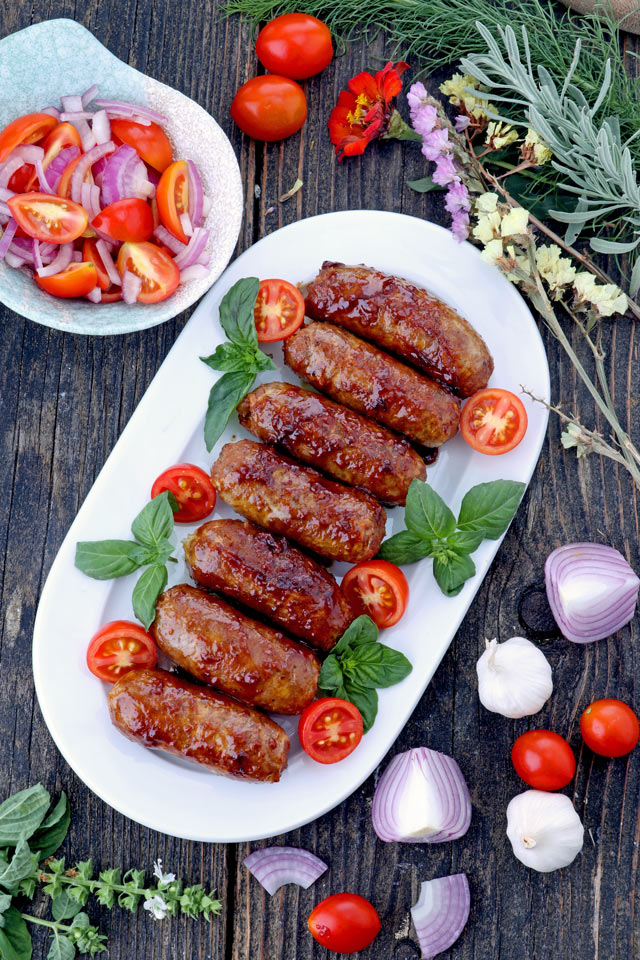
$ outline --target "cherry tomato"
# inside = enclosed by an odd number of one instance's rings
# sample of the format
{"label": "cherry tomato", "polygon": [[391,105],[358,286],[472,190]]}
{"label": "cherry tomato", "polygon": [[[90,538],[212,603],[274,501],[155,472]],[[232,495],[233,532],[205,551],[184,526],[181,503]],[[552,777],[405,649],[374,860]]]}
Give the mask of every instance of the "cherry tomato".
{"label": "cherry tomato", "polygon": [[305,312],[305,303],[301,293],[294,285],[284,280],[276,279],[268,279],[260,282],[259,290],[254,309],[254,316],[257,333],[257,337],[260,342],[271,342],[285,339],[301,326]]}
{"label": "cherry tomato", "polygon": [[32,113],[20,117],[8,124],[0,133],[0,163],[4,162],[8,156],[17,146],[35,143],[45,137],[57,124],[55,117],[41,113]]}
{"label": "cherry tomato", "polygon": [[126,198],[117,201],[103,208],[101,212],[91,221],[91,226],[115,240],[136,242],[148,240],[153,231],[153,216],[150,206],[145,200],[137,198]]}
{"label": "cherry tomato", "polygon": [[13,216],[23,230],[31,237],[45,242],[64,243],[73,241],[83,233],[88,223],[88,215],[82,207],[70,200],[46,193],[29,193],[12,196],[7,201]]}
{"label": "cherry tomato", "polygon": [[328,949],[340,953],[354,953],[364,949],[372,943],[381,928],[380,920],[374,907],[364,898],[356,894],[348,893],[339,893],[330,896],[317,905],[308,917],[308,927],[315,940]]}
{"label": "cherry tomato", "polygon": [[155,244],[146,241],[137,243],[125,242],[120,248],[117,259],[117,268],[122,276],[127,269],[143,279],[142,288],[137,298],[138,302],[149,303],[158,302],[165,299],[173,293],[180,281],[180,272],[174,261]]}
{"label": "cherry tomato", "polygon": [[243,132],[255,139],[268,142],[280,140],[290,136],[299,130],[305,122],[307,114],[307,104],[304,91],[295,81],[285,77],[273,75],[262,75],[251,79],[239,88],[233,100],[230,113],[233,119]]}
{"label": "cherry tomato", "polygon": [[165,470],[155,481],[151,490],[151,499],[167,490],[173,494],[178,502],[179,509],[174,515],[174,521],[184,523],[189,523],[201,520],[208,516],[214,508],[216,501],[216,491],[208,475],[200,468],[195,465],[187,463],[180,463]]}
{"label": "cherry tomato", "polygon": [[92,238],[87,238],[84,242],[82,250],[83,261],[93,263],[96,270],[97,280],[97,284],[102,292],[107,291],[111,285],[111,281],[96,247],[97,241]]}
{"label": "cherry tomato", "polygon": [[39,277],[36,272],[34,276],[38,285],[48,293],[61,298],[83,297],[98,285],[97,270],[92,262],[72,262],[65,270],[48,277]]}
{"label": "cherry tomato", "polygon": [[567,785],[575,774],[576,764],[574,754],[566,740],[554,732],[546,730],[532,730],[517,738],[512,749],[512,761],[517,774],[526,783],[535,789],[546,791],[557,790]]}
{"label": "cherry tomato", "polygon": [[176,161],[165,169],[156,188],[156,197],[159,215],[163,225],[178,239],[185,243],[189,240],[182,227],[180,215],[188,212],[189,202],[189,187],[188,166],[186,161]]}
{"label": "cherry tomato", "polygon": [[44,151],[43,166],[45,170],[56,156],[65,148],[71,146],[76,146],[82,151],[82,145],[80,135],[74,126],[68,122],[63,122],[54,127],[47,136],[42,145]]}
{"label": "cherry tomato", "polygon": [[320,763],[329,764],[340,761],[354,751],[363,737],[363,721],[359,710],[350,702],[339,698],[325,697],[312,702],[304,711],[299,719],[298,732],[300,741],[303,748],[312,759]]}
{"label": "cherry tomato", "polygon": [[298,13],[290,13],[275,18],[264,26],[257,37],[256,52],[261,63],[272,73],[298,80],[308,78],[324,70],[332,60],[333,52],[330,30],[322,21],[310,15]]}
{"label": "cherry tomato", "polygon": [[[71,180],[74,172],[83,155],[81,155],[70,161],[65,168],[61,176],[58,186],[58,196],[65,198],[69,198],[71,194]],[[85,174],[84,178],[84,182],[92,184],[94,183],[90,167]]]}
{"label": "cherry tomato", "polygon": [[111,130],[121,142],[133,147],[144,162],[148,164],[159,172],[163,172],[172,162],[172,148],[167,136],[162,128],[158,124],[151,122],[148,126],[128,120],[115,118],[110,121]]}
{"label": "cherry tomato", "polygon": [[33,189],[36,181],[35,167],[31,164],[23,164],[10,178],[7,187],[15,193],[26,193]]}
{"label": "cherry tomato", "polygon": [[463,438],[475,451],[490,455],[506,454],[518,445],[526,433],[528,422],[526,411],[522,402],[518,397],[509,391],[497,388],[487,388],[476,393],[466,402],[461,415],[460,427]]}
{"label": "cherry tomato", "polygon": [[640,735],[640,724],[634,711],[625,703],[616,699],[602,699],[593,702],[585,710],[580,719],[580,730],[585,743],[593,752],[606,757],[618,757],[629,753],[637,745]]}
{"label": "cherry tomato", "polygon": [[100,679],[112,683],[135,667],[154,667],[157,662],[157,647],[151,636],[138,624],[124,620],[109,622],[93,636],[88,648],[86,657],[88,669]]}
{"label": "cherry tomato", "polygon": [[342,580],[341,589],[349,601],[352,608],[358,615],[365,614],[371,617],[379,628],[389,627],[397,623],[405,612],[409,596],[409,586],[403,572],[394,564],[384,560],[373,560],[362,562],[351,568]]}

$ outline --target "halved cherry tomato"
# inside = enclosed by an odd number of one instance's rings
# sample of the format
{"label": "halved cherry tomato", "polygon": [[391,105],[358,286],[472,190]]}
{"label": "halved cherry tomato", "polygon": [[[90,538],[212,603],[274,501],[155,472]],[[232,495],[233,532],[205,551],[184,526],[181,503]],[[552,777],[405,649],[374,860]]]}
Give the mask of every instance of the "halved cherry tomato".
{"label": "halved cherry tomato", "polygon": [[362,562],[351,568],[342,580],[341,589],[353,609],[358,615],[367,614],[381,628],[389,627],[397,623],[405,612],[409,596],[409,586],[403,572],[394,564],[384,560],[373,560]]}
{"label": "halved cherry tomato", "polygon": [[49,277],[39,277],[36,272],[34,276],[38,285],[48,293],[61,298],[83,297],[98,285],[96,269],[92,262],[73,262],[64,270]]}
{"label": "halved cherry tomato", "polygon": [[625,755],[634,749],[640,737],[640,726],[637,716],[629,706],[620,700],[608,698],[595,701],[586,708],[580,719],[580,730],[585,743],[593,752],[606,757],[617,757]]}
{"label": "halved cherry tomato", "polygon": [[338,953],[354,953],[364,949],[371,944],[381,929],[381,923],[375,908],[364,898],[359,895],[345,892],[331,895],[317,905],[308,917],[308,928],[315,940],[328,949]]}
{"label": "halved cherry tomato", "polygon": [[475,451],[490,455],[504,454],[515,448],[523,438],[527,429],[528,419],[523,403],[518,397],[509,391],[497,388],[487,388],[476,393],[466,402],[461,415],[460,427],[463,438]]}
{"label": "halved cherry tomato", "polygon": [[159,215],[163,225],[177,238],[187,244],[189,239],[183,229],[180,219],[180,215],[188,212],[189,204],[189,185],[188,166],[186,161],[175,161],[166,168],[161,177],[156,190],[156,196]]}
{"label": "halved cherry tomato", "polygon": [[302,324],[305,313],[305,303],[301,293],[295,286],[287,281],[278,279],[268,279],[260,282],[259,290],[254,309],[254,316],[257,333],[257,337],[260,342],[272,342],[284,339],[297,330]]}
{"label": "halved cherry tomato", "polygon": [[312,702],[301,715],[298,727],[299,738],[303,748],[312,759],[320,763],[327,764],[338,762],[354,751],[363,737],[363,721],[359,710],[350,702],[339,698],[325,697]]}
{"label": "halved cherry tomato", "polygon": [[13,216],[20,226],[29,236],[42,241],[62,244],[73,241],[83,233],[88,223],[88,216],[83,207],[73,201],[50,194],[34,192],[12,196],[7,201]]}
{"label": "halved cherry tomato", "polygon": [[117,259],[117,267],[122,277],[126,269],[140,277],[143,281],[141,290],[137,298],[138,302],[149,303],[158,302],[165,299],[173,293],[180,281],[180,272],[174,261],[155,244],[146,241],[138,243],[126,242],[120,248]]}
{"label": "halved cherry tomato", "polygon": [[307,102],[304,92],[298,83],[286,77],[269,74],[254,77],[241,86],[234,97],[230,110],[232,118],[242,131],[255,139],[270,142],[286,138],[298,131],[303,125],[307,116]]}
{"label": "halved cherry tomato", "polygon": [[256,46],[257,57],[269,72],[298,80],[310,77],[324,70],[332,60],[333,50],[330,31],[322,21],[311,15],[300,13],[290,13],[276,17],[264,26],[258,36]]}
{"label": "halved cherry tomato", "polygon": [[[71,179],[75,170],[83,155],[82,154],[69,162],[65,168],[61,176],[58,186],[58,196],[65,198],[69,198],[71,193]],[[84,177],[84,182],[92,184],[94,183],[90,167]]]}
{"label": "halved cherry tomato", "polygon": [[138,624],[124,620],[109,622],[93,636],[88,648],[86,658],[89,670],[98,678],[112,683],[135,667],[154,667],[157,662],[157,647],[151,636]]}
{"label": "halved cherry tomato", "polygon": [[36,143],[48,134],[57,124],[56,118],[45,113],[31,113],[20,117],[8,124],[0,133],[0,162],[1,164],[17,146]]}
{"label": "halved cherry tomato", "polygon": [[136,242],[147,240],[153,232],[153,216],[150,206],[145,200],[137,198],[123,198],[103,208],[101,212],[91,221],[91,226],[115,240]]}
{"label": "halved cherry tomato", "polygon": [[143,161],[161,173],[172,163],[172,148],[167,136],[162,128],[157,124],[152,122],[148,125],[143,125],[129,120],[115,118],[110,121],[112,134],[116,135],[120,141],[134,148]]}
{"label": "halved cherry tomato", "polygon": [[92,238],[87,238],[84,242],[82,251],[83,261],[93,263],[96,270],[97,280],[97,284],[102,292],[107,291],[111,285],[111,281],[96,247],[97,241]]}
{"label": "halved cherry tomato", "polygon": [[155,481],[151,490],[151,499],[167,490],[171,492],[177,500],[179,509],[174,515],[174,521],[182,523],[189,523],[201,520],[208,516],[214,508],[216,501],[216,491],[208,475],[200,468],[195,465],[187,463],[180,463],[165,470]]}
{"label": "halved cherry tomato", "polygon": [[[57,155],[68,146],[76,146],[81,149],[81,139],[79,134],[72,124],[65,122],[54,127],[42,143],[44,154],[42,165],[45,171]],[[33,190],[37,182],[37,177],[34,166],[30,164],[25,164],[15,172],[9,183],[9,188],[18,193],[25,193]]]}
{"label": "halved cherry tomato", "polygon": [[537,790],[552,791],[560,789],[568,784],[574,776],[576,767],[575,757],[568,742],[558,734],[548,730],[533,730],[525,733],[515,740],[512,750],[512,761],[517,774],[527,784]]}

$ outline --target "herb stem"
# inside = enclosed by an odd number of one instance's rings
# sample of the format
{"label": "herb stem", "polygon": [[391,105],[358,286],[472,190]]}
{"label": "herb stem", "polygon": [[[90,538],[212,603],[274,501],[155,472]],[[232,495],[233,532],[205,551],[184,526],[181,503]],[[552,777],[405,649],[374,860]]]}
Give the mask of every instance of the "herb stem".
{"label": "herb stem", "polygon": [[59,921],[50,921],[25,913],[21,913],[20,916],[26,921],[32,924],[46,927],[54,930],[57,932],[62,932],[66,933],[71,931],[72,927]]}
{"label": "herb stem", "polygon": [[[60,874],[57,878],[64,884],[75,887],[83,887],[93,894],[99,889],[109,888],[115,892],[130,894],[136,896],[140,896],[148,899],[158,893],[162,894],[162,890],[151,888],[143,888],[128,886],[121,884],[115,884],[105,880],[97,879],[93,879],[89,880],[79,876],[69,876],[65,874]],[[56,879],[55,875],[39,872],[32,877],[43,883],[52,883]]]}

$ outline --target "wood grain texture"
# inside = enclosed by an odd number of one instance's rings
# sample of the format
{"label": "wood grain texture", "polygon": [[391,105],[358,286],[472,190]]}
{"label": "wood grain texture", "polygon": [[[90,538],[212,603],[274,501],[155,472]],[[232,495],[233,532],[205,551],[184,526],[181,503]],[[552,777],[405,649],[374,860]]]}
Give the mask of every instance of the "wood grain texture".
{"label": "wood grain texture", "polygon": [[[205,960],[319,960],[327,954],[307,934],[306,916],[322,896],[347,889],[370,897],[383,919],[383,931],[362,960],[413,960],[419,956],[408,914],[422,880],[461,870],[468,874],[472,891],[472,916],[461,940],[446,955],[453,960],[625,960],[640,956],[639,853],[640,751],[611,763],[581,748],[578,723],[581,711],[594,697],[617,696],[640,708],[640,663],[637,622],[610,640],[583,648],[553,636],[542,644],[554,670],[556,692],[541,714],[531,720],[509,721],[488,713],[477,702],[475,664],[487,637],[506,638],[526,631],[519,609],[533,627],[530,605],[521,602],[542,584],[544,559],[555,546],[572,540],[591,539],[616,545],[638,570],[638,494],[624,470],[595,458],[579,463],[559,446],[560,424],[552,419],[540,462],[523,504],[492,567],[437,674],[391,754],[421,743],[455,755],[467,778],[475,808],[471,828],[463,840],[431,847],[379,843],[370,826],[370,809],[376,774],[342,805],[313,824],[269,842],[301,845],[327,860],[331,869],[308,892],[289,886],[270,899],[242,866],[243,856],[263,843],[232,847],[186,843],[141,828],[104,805],[73,774],[52,744],[35,700],[30,661],[31,632],[40,590],[63,536],[133,410],[189,315],[142,333],[106,339],[66,335],[29,323],[3,308],[0,344],[0,481],[6,507],[0,512],[1,602],[0,649],[0,796],[41,780],[52,791],[67,790],[75,813],[65,852],[77,859],[91,855],[97,865],[150,866],[156,857],[190,881],[217,886],[226,913],[211,923],[153,919],[90,907],[90,914],[108,934],[111,960],[190,958]],[[236,87],[256,71],[247,23],[219,20],[220,6],[211,0],[177,6],[169,0],[20,0],[0,6],[0,37],[38,20],[62,16],[77,18],[121,59],[192,96],[220,121],[238,154],[247,198],[238,251],[287,222],[333,210],[377,207],[441,221],[441,199],[413,193],[404,182],[424,175],[424,163],[415,144],[376,144],[361,158],[337,164],[326,135],[326,120],[340,88],[360,69],[376,66],[384,48],[355,45],[321,76],[305,82],[310,116],[302,133],[281,144],[255,145],[232,126],[228,110]],[[508,760],[513,739],[527,729],[544,725],[568,736],[578,758],[578,772],[571,794],[587,830],[584,851],[570,868],[548,875],[531,873],[514,858],[505,835],[505,807],[522,788]],[[631,320],[603,326],[602,339],[617,405],[633,436],[640,437],[638,335]],[[545,333],[555,399],[578,411],[588,425],[600,425],[590,400],[556,342]],[[303,189],[285,204],[277,199],[300,177]],[[35,936],[35,960],[47,955],[45,939]],[[588,366],[589,358],[575,336],[575,345]],[[638,42],[627,38],[629,54]]]}

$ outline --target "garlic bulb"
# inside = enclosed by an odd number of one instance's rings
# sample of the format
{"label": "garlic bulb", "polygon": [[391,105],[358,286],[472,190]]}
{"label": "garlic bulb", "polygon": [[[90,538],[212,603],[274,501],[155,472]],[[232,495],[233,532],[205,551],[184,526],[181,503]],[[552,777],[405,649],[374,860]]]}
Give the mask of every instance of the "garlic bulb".
{"label": "garlic bulb", "polygon": [[524,637],[514,637],[501,644],[495,639],[486,642],[486,650],[477,662],[478,688],[480,701],[486,709],[510,718],[519,718],[537,713],[552,694],[553,687],[551,667],[541,650]]}
{"label": "garlic bulb", "polygon": [[573,861],[582,848],[584,827],[570,800],[566,795],[535,790],[528,790],[512,799],[507,808],[507,835],[512,845],[515,856],[527,866],[540,872],[549,872],[566,866]]}

